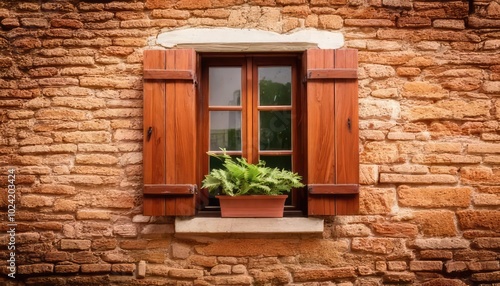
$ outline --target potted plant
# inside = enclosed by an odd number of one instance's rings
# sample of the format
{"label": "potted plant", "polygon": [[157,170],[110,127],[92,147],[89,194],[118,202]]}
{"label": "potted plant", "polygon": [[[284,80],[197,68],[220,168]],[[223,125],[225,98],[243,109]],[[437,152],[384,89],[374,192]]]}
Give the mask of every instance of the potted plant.
{"label": "potted plant", "polygon": [[209,174],[205,176],[202,187],[207,189],[212,194],[216,195],[220,202],[221,212],[221,217],[283,217],[284,203],[287,197],[284,193],[288,193],[293,188],[299,188],[304,186],[301,182],[301,176],[288,170],[267,167],[265,162],[261,160],[256,164],[250,164],[243,158],[236,158],[233,160],[222,148],[223,154],[207,153],[210,155],[223,161],[223,169],[213,169]]}

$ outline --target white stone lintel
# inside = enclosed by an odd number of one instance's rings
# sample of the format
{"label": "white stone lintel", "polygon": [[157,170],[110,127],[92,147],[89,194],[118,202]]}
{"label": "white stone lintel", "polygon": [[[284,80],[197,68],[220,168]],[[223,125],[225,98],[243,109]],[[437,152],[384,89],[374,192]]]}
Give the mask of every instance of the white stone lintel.
{"label": "white stone lintel", "polygon": [[199,52],[272,52],[303,51],[309,48],[334,49],[340,48],[344,46],[344,39],[343,34],[337,31],[330,31],[311,29],[304,29],[296,30],[290,33],[284,34],[268,31],[253,29],[221,28],[185,28],[167,31],[158,35],[156,39],[156,44],[168,48],[193,48]]}
{"label": "white stone lintel", "polygon": [[204,217],[186,218],[177,217],[175,221],[175,233],[211,233],[215,234],[219,233],[322,233],[324,228],[324,220],[317,218],[294,217],[286,218],[208,218]]}

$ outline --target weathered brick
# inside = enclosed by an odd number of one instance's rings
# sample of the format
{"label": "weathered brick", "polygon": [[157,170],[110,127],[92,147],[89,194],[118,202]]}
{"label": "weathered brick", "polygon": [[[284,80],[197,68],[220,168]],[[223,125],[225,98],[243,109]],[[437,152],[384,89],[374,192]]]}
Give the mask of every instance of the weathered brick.
{"label": "weathered brick", "polygon": [[490,143],[481,143],[479,144],[468,144],[467,147],[467,152],[470,153],[480,153],[478,154],[487,153],[489,154],[494,153],[500,153],[500,144]]}
{"label": "weathered brick", "polygon": [[110,272],[111,270],[111,264],[85,264],[81,265],[81,272],[84,273],[103,273]]}
{"label": "weathered brick", "polygon": [[403,206],[408,206],[429,208],[452,207],[466,207],[470,205],[472,189],[467,187],[418,187],[400,186],[398,190],[399,203]]}
{"label": "weathered brick", "polygon": [[171,269],[169,272],[168,276],[173,278],[190,279],[194,279],[203,277],[203,272],[202,270],[192,269]]}
{"label": "weathered brick", "polygon": [[387,269],[390,271],[402,271],[407,270],[408,266],[406,262],[404,261],[388,261],[387,264]]}
{"label": "weathered brick", "polygon": [[422,259],[435,260],[437,259],[450,260],[453,258],[453,254],[451,251],[445,250],[423,250],[419,252]]}
{"label": "weathered brick", "polygon": [[372,237],[368,238],[353,238],[352,243],[352,251],[364,251],[370,253],[376,254],[395,255],[404,252],[404,240],[397,238],[375,238]]}
{"label": "weathered brick", "polygon": [[116,248],[118,244],[116,240],[117,239],[111,239],[103,238],[101,239],[96,239],[92,240],[91,250],[99,250],[101,251],[104,250],[112,250]]}
{"label": "weathered brick", "polygon": [[22,265],[17,266],[17,274],[29,275],[38,274],[44,274],[53,273],[54,269],[54,265],[53,264],[39,263],[40,264]]}
{"label": "weathered brick", "polygon": [[447,211],[421,211],[415,213],[415,220],[422,232],[425,236],[444,237],[451,237],[457,235],[457,230],[455,226],[454,213]]}
{"label": "weathered brick", "polygon": [[435,238],[421,239],[419,238],[414,241],[415,246],[421,249],[434,249],[438,250],[451,249],[464,249],[469,248],[470,244],[468,240],[457,238]]}
{"label": "weathered brick", "polygon": [[54,272],[59,273],[78,273],[80,270],[80,265],[76,264],[59,264],[55,266]]}
{"label": "weathered brick", "polygon": [[500,224],[498,223],[500,220],[500,211],[488,210],[480,210],[476,211],[472,210],[465,210],[457,212],[457,216],[459,224],[462,229],[468,229],[483,228],[495,231],[500,231]]}
{"label": "weathered brick", "polygon": [[443,268],[443,262],[439,261],[411,261],[409,267],[410,265],[410,270],[415,271],[441,271]]}
{"label": "weathered brick", "polygon": [[26,208],[30,208],[47,207],[52,206],[54,202],[54,198],[52,197],[36,195],[26,195],[22,197],[21,202],[21,206]]}
{"label": "weathered brick", "polygon": [[463,272],[468,270],[468,267],[466,263],[462,261],[447,261],[445,264],[446,272],[449,273],[459,272]]}
{"label": "weathered brick", "polygon": [[457,178],[454,176],[443,174],[421,175],[415,175],[411,174],[407,175],[397,174],[391,174],[382,173],[380,176],[380,183],[393,183],[416,184],[448,184],[457,182]]}
{"label": "weathered brick", "polygon": [[93,154],[91,155],[77,155],[75,161],[78,164],[102,165],[113,165],[117,163],[119,159],[112,155],[100,154]]}
{"label": "weathered brick", "polygon": [[343,267],[341,268],[337,268],[325,270],[314,269],[310,270],[298,270],[293,273],[294,281],[300,282],[315,281],[319,280],[322,281],[337,279],[342,278],[351,278],[356,276],[354,267]]}
{"label": "weathered brick", "polygon": [[111,140],[111,134],[107,132],[103,131],[78,131],[74,132],[69,132],[62,135],[62,139],[64,142],[77,143],[101,143],[110,142]]}
{"label": "weathered brick", "polygon": [[111,216],[109,211],[95,210],[78,210],[76,214],[76,218],[79,220],[108,220],[112,217]]}
{"label": "weathered brick", "polygon": [[376,223],[372,225],[375,232],[384,236],[391,237],[416,237],[418,233],[418,227],[415,225],[407,223]]}
{"label": "weathered brick", "polygon": [[416,280],[415,279],[415,274],[410,272],[396,272],[390,271],[392,272],[386,272],[383,277],[383,281],[387,283],[411,283]]}
{"label": "weathered brick", "polygon": [[113,264],[111,270],[112,273],[127,275],[133,275],[136,269],[136,265],[134,264]]}
{"label": "weathered brick", "polygon": [[89,240],[80,240],[66,239],[62,239],[60,243],[60,248],[63,250],[85,250],[90,249],[91,243],[91,241]]}
{"label": "weathered brick", "polygon": [[500,168],[492,168],[484,167],[478,166],[480,167],[463,167],[461,170],[461,178],[464,183],[473,185],[480,184],[487,184],[496,185],[500,184]]}
{"label": "weathered brick", "polygon": [[485,282],[500,281],[500,271],[493,271],[495,272],[480,273],[476,273],[472,274],[471,279],[473,281]]}
{"label": "weathered brick", "polygon": [[[191,253],[191,247],[187,245],[178,243],[174,243],[171,246],[172,257],[179,259],[185,259],[189,257]],[[195,258],[197,256],[192,256],[192,258]],[[210,265],[213,265],[211,262]],[[196,264],[200,265],[199,263]]]}
{"label": "weathered brick", "polygon": [[391,212],[392,208],[396,202],[396,191],[391,188],[361,188],[360,193],[360,214],[387,214]]}

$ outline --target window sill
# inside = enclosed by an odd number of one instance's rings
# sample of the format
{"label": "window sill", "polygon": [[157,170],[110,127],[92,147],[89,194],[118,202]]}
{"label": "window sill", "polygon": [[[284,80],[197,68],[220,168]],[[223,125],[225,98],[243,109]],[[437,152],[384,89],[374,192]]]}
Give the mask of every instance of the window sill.
{"label": "window sill", "polygon": [[181,218],[177,217],[175,220],[175,233],[211,233],[215,234],[220,233],[322,233],[324,228],[324,220],[317,218],[294,217],[276,218],[208,218],[204,217],[188,218]]}

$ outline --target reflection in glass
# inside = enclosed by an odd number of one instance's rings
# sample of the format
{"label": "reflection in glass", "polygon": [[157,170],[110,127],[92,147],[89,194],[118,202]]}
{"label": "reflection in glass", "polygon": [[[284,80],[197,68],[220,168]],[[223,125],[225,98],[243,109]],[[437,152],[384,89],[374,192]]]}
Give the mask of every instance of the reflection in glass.
{"label": "reflection in glass", "polygon": [[224,148],[229,151],[237,151],[241,150],[241,111],[210,111],[210,151],[220,151],[220,148]]}
{"label": "reflection in glass", "polygon": [[209,102],[210,106],[240,106],[241,102],[240,98],[241,94],[241,67],[209,67]]}
{"label": "reflection in glass", "polygon": [[284,66],[284,67],[258,67],[259,87],[259,104],[262,106],[289,105],[291,105],[291,67]]}
{"label": "reflection in glass", "polygon": [[260,134],[259,138],[260,142],[260,150],[291,150],[291,143],[292,139],[291,128],[291,110],[285,110],[283,111],[260,111]]}

